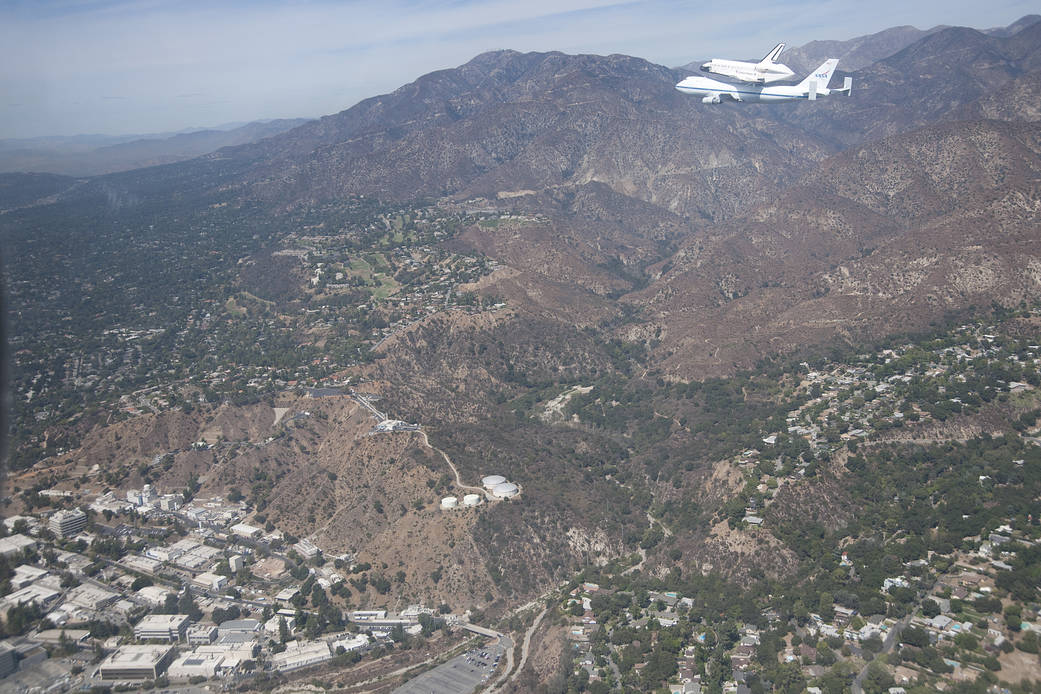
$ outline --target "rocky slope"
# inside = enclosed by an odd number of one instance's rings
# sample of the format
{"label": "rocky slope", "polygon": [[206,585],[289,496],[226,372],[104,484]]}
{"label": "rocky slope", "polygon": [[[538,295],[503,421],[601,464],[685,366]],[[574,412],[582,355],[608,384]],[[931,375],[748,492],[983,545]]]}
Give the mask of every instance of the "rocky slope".
{"label": "rocky slope", "polygon": [[969,104],[1007,92],[1020,75],[1036,70],[1041,59],[1041,23],[1033,23],[1008,37],[994,36],[963,27],[953,27],[932,33],[891,56],[853,73],[854,97],[847,99],[830,100],[826,108],[819,108],[817,104],[798,104],[789,109],[763,106],[756,107],[761,114],[815,133],[837,150],[938,122],[964,118]]}
{"label": "rocky slope", "polygon": [[628,299],[645,306],[665,333],[660,349],[667,368],[686,376],[750,365],[762,355],[837,336],[880,333],[920,326],[950,310],[997,301],[1009,304],[1041,294],[1035,245],[1041,210],[1037,203],[1041,164],[1041,130],[1036,124],[981,121],[936,126],[850,150],[832,158],[777,200],[690,242],[676,254],[659,280]]}

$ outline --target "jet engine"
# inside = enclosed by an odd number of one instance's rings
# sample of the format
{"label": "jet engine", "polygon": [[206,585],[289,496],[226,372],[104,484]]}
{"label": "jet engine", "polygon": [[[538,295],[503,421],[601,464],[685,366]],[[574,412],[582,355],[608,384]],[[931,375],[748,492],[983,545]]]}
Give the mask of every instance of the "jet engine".
{"label": "jet engine", "polygon": [[720,104],[720,99],[719,95],[711,95],[703,97],[702,102],[706,104]]}

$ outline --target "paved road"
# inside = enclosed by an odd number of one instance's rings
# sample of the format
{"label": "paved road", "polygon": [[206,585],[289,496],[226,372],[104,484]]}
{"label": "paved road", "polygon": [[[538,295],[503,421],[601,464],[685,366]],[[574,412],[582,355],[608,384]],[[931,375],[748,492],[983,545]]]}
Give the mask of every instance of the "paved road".
{"label": "paved road", "polygon": [[[907,615],[896,623],[888,632],[883,642],[883,648],[879,655],[887,653],[899,642],[899,637],[904,628],[906,628],[913,615]],[[867,674],[870,663],[867,663],[859,672],[851,686],[852,694],[863,694],[863,689],[862,684]]]}

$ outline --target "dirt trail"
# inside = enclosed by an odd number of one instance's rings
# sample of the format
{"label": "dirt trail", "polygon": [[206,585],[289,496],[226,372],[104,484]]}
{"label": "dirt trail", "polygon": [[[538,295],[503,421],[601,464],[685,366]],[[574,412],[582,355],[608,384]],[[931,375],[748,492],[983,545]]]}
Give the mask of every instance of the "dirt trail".
{"label": "dirt trail", "polygon": [[621,575],[628,575],[642,569],[647,558],[646,551],[642,547],[638,548],[638,552],[641,558],[639,562],[631,567],[623,571]]}
{"label": "dirt trail", "polygon": [[430,444],[426,431],[420,430],[420,434],[426,447],[440,454],[453,472],[455,480],[455,485],[462,490],[483,495],[489,501],[495,500],[487,490],[480,487],[465,485],[462,481],[458,471],[448,455],[442,450]]}

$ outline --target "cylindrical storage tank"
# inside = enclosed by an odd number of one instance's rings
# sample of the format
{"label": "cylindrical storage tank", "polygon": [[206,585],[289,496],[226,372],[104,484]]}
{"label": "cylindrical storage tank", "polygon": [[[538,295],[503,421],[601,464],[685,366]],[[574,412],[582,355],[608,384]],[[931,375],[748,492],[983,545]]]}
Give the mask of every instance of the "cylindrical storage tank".
{"label": "cylindrical storage tank", "polygon": [[492,475],[482,478],[482,486],[490,490],[498,485],[506,482],[506,478],[500,475]]}
{"label": "cylindrical storage tank", "polygon": [[498,498],[509,498],[519,494],[519,489],[515,484],[508,482],[504,482],[497,485],[491,490],[493,495]]}
{"label": "cylindrical storage tank", "polygon": [[475,494],[468,494],[464,496],[463,501],[464,506],[472,507],[481,504],[481,495]]}
{"label": "cylindrical storage tank", "polygon": [[455,509],[458,505],[458,498],[454,496],[449,496],[441,499],[441,509]]}

